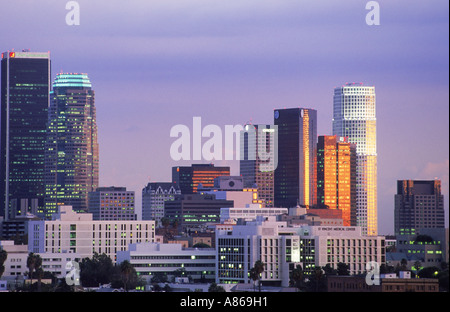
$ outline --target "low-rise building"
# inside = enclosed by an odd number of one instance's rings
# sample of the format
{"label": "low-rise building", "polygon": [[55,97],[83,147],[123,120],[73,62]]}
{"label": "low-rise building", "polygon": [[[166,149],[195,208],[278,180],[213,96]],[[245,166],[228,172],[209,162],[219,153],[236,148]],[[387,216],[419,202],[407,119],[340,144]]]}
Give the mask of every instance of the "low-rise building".
{"label": "low-rise building", "polygon": [[224,208],[220,208],[220,222],[223,223],[228,220],[232,220],[236,222],[240,219],[249,220],[254,220],[258,216],[275,216],[284,215],[288,214],[289,210],[288,208],[262,208],[257,204],[253,204],[246,207],[239,208],[239,206]]}
{"label": "low-rise building", "polygon": [[28,245],[17,245],[11,240],[2,240],[0,243],[0,250],[3,250],[7,252],[7,258],[4,264],[5,270],[3,273],[2,278],[23,278],[28,271],[27,265],[28,251]]}
{"label": "low-rise building", "polygon": [[426,278],[412,278],[390,277],[381,277],[378,284],[367,284],[365,276],[327,276],[327,292],[406,292],[439,292],[439,284],[438,279]]}
{"label": "low-rise building", "polygon": [[91,259],[95,252],[99,254],[105,253],[108,256],[115,262],[117,251],[122,251],[127,250],[129,244],[141,242],[153,242],[155,237],[155,221],[99,220],[93,220],[91,213],[77,213],[73,211],[71,206],[60,206],[58,213],[53,215],[53,220],[29,221],[29,236],[28,251],[36,253],[61,253],[65,251],[77,253],[81,259],[86,257]]}
{"label": "low-rise building", "polygon": [[248,284],[253,282],[249,274],[250,270],[255,264],[259,260],[264,263],[264,270],[261,276],[261,281],[263,285],[281,286],[284,287],[288,286],[291,263],[300,263],[300,238],[294,230],[287,228],[286,222],[278,222],[274,216],[269,217],[257,216],[256,220],[234,225],[231,230],[216,230],[216,244],[217,256],[216,265],[217,269],[216,274],[216,283],[235,284],[241,283]]}
{"label": "low-rise building", "polygon": [[366,271],[366,264],[369,262],[375,262],[381,265],[386,263],[384,236],[371,236],[363,235],[361,227],[353,226],[300,226],[297,231],[303,240],[308,239],[314,242],[314,248],[310,250],[314,257],[315,267],[322,267],[328,264],[333,268],[337,268],[338,263],[347,263],[350,274],[364,274]]}
{"label": "low-rise building", "polygon": [[216,251],[212,248],[186,248],[179,244],[141,243],[134,243],[129,246],[128,250],[117,252],[117,264],[127,260],[132,264],[139,276],[149,280],[156,275],[162,275],[167,277],[169,281],[177,277],[186,277],[193,282],[212,282],[215,278],[215,263]]}

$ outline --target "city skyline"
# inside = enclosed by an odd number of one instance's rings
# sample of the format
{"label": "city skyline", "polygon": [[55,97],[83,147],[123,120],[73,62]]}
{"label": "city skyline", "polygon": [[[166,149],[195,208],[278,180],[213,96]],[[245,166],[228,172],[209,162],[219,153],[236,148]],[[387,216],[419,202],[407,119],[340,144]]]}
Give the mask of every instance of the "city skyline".
{"label": "city skyline", "polygon": [[[379,235],[393,233],[394,201],[397,179],[441,179],[445,210],[448,217],[448,58],[448,3],[436,1],[426,4],[414,1],[404,5],[380,1],[382,18],[380,27],[365,25],[365,4],[347,0],[341,7],[326,1],[314,5],[304,1],[291,1],[281,4],[270,1],[252,1],[223,3],[198,1],[182,3],[156,1],[152,4],[108,5],[104,2],[79,1],[82,15],[80,26],[66,26],[64,4],[59,8],[43,1],[25,6],[8,3],[1,7],[2,51],[26,49],[51,52],[52,80],[58,72],[87,72],[95,84],[100,153],[100,186],[124,186],[138,193],[150,181],[170,181],[171,167],[192,164],[171,161],[169,151],[172,141],[168,132],[174,124],[190,124],[193,116],[202,116],[205,124],[245,124],[248,120],[260,124],[272,123],[273,109],[281,107],[310,107],[318,111],[318,135],[331,135],[333,89],[350,81],[362,82],[377,88],[378,216]],[[232,175],[238,173],[239,165],[235,162],[217,161],[216,166],[230,165]],[[13,20],[19,16],[28,22],[15,24]],[[123,148],[117,153],[117,142]]]}

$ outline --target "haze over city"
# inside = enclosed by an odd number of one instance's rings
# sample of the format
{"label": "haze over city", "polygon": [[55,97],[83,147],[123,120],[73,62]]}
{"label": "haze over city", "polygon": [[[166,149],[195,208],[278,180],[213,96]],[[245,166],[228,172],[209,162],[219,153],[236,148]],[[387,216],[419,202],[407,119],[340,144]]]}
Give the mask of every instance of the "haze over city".
{"label": "haze over city", "polygon": [[[18,1],[3,3],[0,14],[1,52],[12,50],[51,51],[52,81],[58,72],[87,72],[95,89],[100,152],[100,186],[124,186],[136,192],[136,207],[140,210],[140,191],[149,181],[171,181],[171,166],[195,163],[173,161],[170,156],[170,147],[174,140],[169,134],[173,125],[182,124],[192,127],[192,117],[201,116],[203,124],[232,125],[250,123],[272,124],[274,108],[307,107],[316,109],[318,114],[318,135],[332,135],[333,89],[348,82],[359,82],[376,88],[378,175],[378,227],[380,235],[393,233],[394,196],[398,179],[441,179],[445,203],[446,223],[448,228],[449,169],[448,14],[448,1],[379,1],[381,17],[379,26],[366,25],[366,1],[277,1],[269,0],[221,1],[95,1],[79,0],[81,17],[79,26],[66,25],[65,1],[44,0],[40,1]],[[217,165],[231,165],[231,174],[240,174],[238,161],[213,161]]]}

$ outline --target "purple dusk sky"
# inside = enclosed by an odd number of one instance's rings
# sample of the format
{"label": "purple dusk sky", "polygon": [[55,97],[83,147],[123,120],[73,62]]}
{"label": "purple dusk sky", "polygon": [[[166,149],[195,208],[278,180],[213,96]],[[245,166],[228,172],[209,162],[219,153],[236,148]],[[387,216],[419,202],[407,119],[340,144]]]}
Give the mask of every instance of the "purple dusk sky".
{"label": "purple dusk sky", "polygon": [[[172,126],[183,123],[192,129],[192,117],[201,116],[203,124],[232,125],[247,123],[273,123],[273,108],[306,107],[318,109],[318,135],[332,134],[333,88],[348,82],[359,82],[375,86],[377,98],[378,197],[378,221],[380,234],[393,234],[394,198],[397,179],[442,179],[448,227],[449,184],[449,2],[442,0],[418,1],[396,1],[380,0],[380,26],[368,26],[365,22],[367,1],[357,0],[197,0],[105,1],[80,0],[80,26],[67,26],[65,0],[16,0],[2,3],[0,13],[0,52],[11,50],[51,51],[53,79],[58,72],[87,72],[95,88],[100,150],[100,185],[105,186],[124,186],[136,192],[138,210],[141,205],[141,191],[148,181],[170,181],[172,165],[187,165],[192,162],[176,162],[171,159],[169,151],[174,139],[169,134]],[[218,161],[216,165],[231,165],[233,175],[240,173],[237,162]]]}

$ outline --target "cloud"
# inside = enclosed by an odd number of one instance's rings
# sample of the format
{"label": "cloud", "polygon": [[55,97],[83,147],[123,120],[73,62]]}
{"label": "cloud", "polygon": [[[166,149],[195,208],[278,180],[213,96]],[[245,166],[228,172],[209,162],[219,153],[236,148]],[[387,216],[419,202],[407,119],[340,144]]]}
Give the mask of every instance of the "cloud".
{"label": "cloud", "polygon": [[416,175],[416,179],[439,179],[441,180],[443,184],[447,184],[448,186],[449,178],[449,159],[447,159],[441,162],[427,162],[422,169],[420,169]]}

